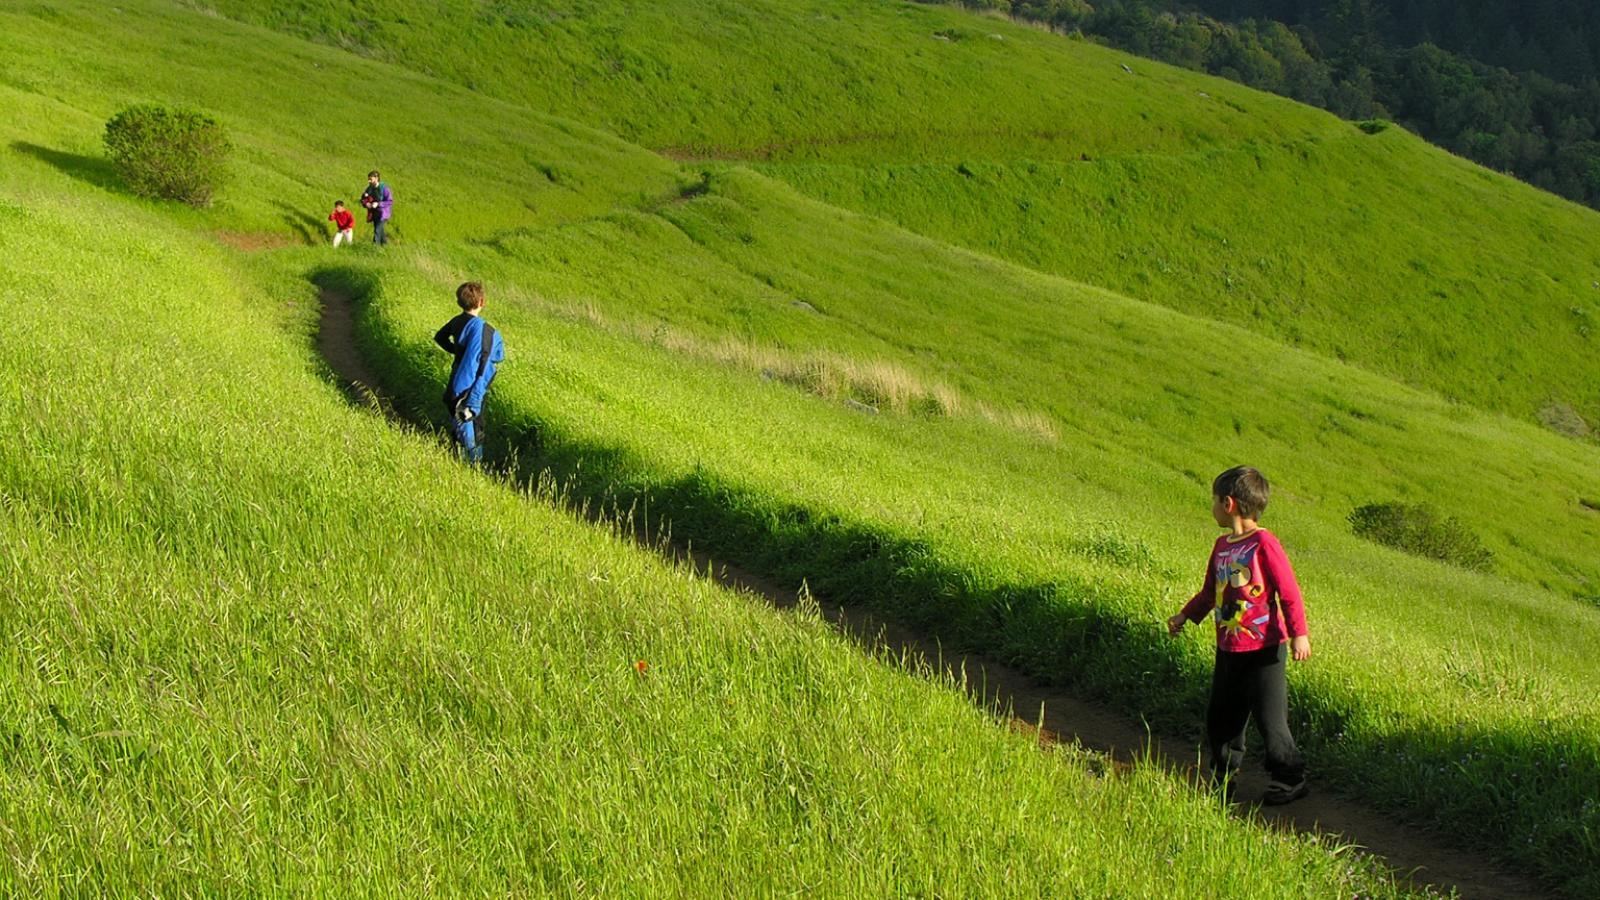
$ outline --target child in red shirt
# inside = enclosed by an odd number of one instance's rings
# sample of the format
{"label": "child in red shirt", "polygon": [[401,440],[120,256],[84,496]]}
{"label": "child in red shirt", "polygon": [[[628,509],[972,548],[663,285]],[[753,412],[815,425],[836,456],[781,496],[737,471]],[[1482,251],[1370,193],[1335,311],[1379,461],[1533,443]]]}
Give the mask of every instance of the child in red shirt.
{"label": "child in red shirt", "polygon": [[348,245],[353,245],[353,233],[354,217],[352,213],[346,209],[342,200],[335,200],[333,212],[328,216],[329,220],[335,222],[337,231],[333,239],[333,246],[338,247],[342,242]]}
{"label": "child in red shirt", "polygon": [[1200,623],[1209,611],[1215,619],[1218,646],[1206,721],[1206,734],[1212,779],[1231,793],[1231,779],[1243,760],[1245,726],[1252,715],[1266,745],[1266,765],[1272,779],[1262,800],[1270,806],[1291,802],[1308,794],[1304,762],[1287,723],[1286,655],[1299,662],[1310,657],[1311,650],[1301,594],[1287,556],[1276,537],[1256,523],[1268,504],[1270,485],[1255,468],[1240,466],[1220,474],[1213,483],[1213,518],[1226,532],[1214,544],[1201,591],[1168,621],[1169,633],[1178,635],[1186,622]]}

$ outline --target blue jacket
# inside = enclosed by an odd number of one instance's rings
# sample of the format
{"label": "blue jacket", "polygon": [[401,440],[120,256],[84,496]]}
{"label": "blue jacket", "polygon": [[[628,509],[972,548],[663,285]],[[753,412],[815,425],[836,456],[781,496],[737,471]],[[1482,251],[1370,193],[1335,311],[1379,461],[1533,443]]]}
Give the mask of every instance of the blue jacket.
{"label": "blue jacket", "polygon": [[496,367],[504,358],[503,342],[497,331],[479,317],[462,313],[445,324],[435,335],[436,344],[456,357],[442,399],[453,412],[459,405],[471,409],[475,416],[481,411],[484,396],[496,373]]}

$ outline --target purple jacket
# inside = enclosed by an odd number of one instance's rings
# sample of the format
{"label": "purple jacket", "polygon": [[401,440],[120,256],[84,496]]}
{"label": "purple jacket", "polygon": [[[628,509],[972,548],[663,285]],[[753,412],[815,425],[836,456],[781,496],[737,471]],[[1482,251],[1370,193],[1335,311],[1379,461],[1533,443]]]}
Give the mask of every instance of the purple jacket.
{"label": "purple jacket", "polygon": [[368,185],[362,196],[362,203],[368,210],[368,221],[386,221],[392,218],[393,194],[387,183],[381,181],[376,185]]}

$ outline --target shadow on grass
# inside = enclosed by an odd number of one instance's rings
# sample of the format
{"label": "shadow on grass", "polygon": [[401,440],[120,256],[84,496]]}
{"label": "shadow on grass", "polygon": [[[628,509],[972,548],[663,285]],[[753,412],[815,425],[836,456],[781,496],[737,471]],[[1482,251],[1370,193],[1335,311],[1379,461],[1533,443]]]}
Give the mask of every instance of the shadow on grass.
{"label": "shadow on grass", "polygon": [[[649,534],[664,533],[757,573],[790,591],[802,586],[841,605],[864,605],[937,638],[956,651],[980,650],[1050,681],[1093,690],[1101,697],[1118,697],[1129,679],[1173,686],[1210,678],[1160,628],[1104,614],[1114,589],[1076,579],[1029,585],[979,583],[970,572],[949,567],[927,542],[763,495],[702,468],[677,478],[661,478],[624,447],[583,440],[554,430],[534,412],[497,405],[487,417],[487,463],[529,485],[548,480],[559,486],[569,504],[631,515]],[[319,287],[340,292],[356,303],[352,332],[357,352],[370,367],[364,380],[381,385],[395,413],[408,423],[443,432],[449,425],[427,357],[438,353],[431,345],[415,354],[395,351],[409,344],[365,308],[379,289],[377,273],[341,267],[315,270],[310,280]],[[1167,725],[1191,724],[1199,691],[1151,691],[1156,702],[1142,713]]]}
{"label": "shadow on grass", "polygon": [[[625,447],[558,432],[533,410],[499,406],[490,411],[490,463],[523,484],[555,484],[568,505],[632,517],[634,526],[713,553],[792,591],[803,584],[832,602],[869,608],[960,651],[970,650],[1018,668],[1044,683],[1070,686],[1074,693],[1106,702],[1168,735],[1197,733],[1209,683],[1209,661],[1167,638],[1159,623],[1117,612],[1148,606],[1129,588],[1069,578],[1029,584],[994,581],[946,559],[928,542],[783,500],[703,467],[672,477],[654,471]],[[1372,720],[1354,692],[1318,693],[1291,687],[1292,724],[1315,764],[1318,781],[1473,843],[1573,896],[1600,896],[1600,754],[1592,737],[1556,721],[1491,729],[1398,727]],[[311,274],[312,283],[353,299],[356,348],[404,421],[441,431],[446,425],[431,345],[392,332],[369,303],[382,295],[378,273],[327,267]]]}
{"label": "shadow on grass", "polygon": [[110,161],[102,157],[71,153],[23,141],[13,141],[9,146],[14,150],[39,160],[76,179],[105,190],[123,193],[129,193],[126,187]]}
{"label": "shadow on grass", "polygon": [[284,223],[299,236],[304,243],[311,245],[323,243],[330,239],[325,220],[281,200],[275,199],[272,204],[281,211]]}

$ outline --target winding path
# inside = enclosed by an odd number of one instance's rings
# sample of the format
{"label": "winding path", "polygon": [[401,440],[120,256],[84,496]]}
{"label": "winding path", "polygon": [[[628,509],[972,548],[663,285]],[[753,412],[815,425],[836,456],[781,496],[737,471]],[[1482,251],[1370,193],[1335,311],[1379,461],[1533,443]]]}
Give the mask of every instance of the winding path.
{"label": "winding path", "polygon": [[[1148,754],[1171,770],[1192,773],[1195,768],[1195,742],[1151,734],[1127,716],[1045,686],[1020,671],[973,654],[947,655],[936,641],[860,611],[815,598],[826,619],[869,652],[925,662],[939,675],[965,685],[971,700],[984,707],[1011,710],[1011,726],[1044,742],[1074,742],[1124,765]],[[1313,781],[1313,794],[1285,807],[1256,807],[1241,803],[1238,813],[1256,815],[1273,826],[1302,832],[1332,834],[1381,859],[1416,888],[1458,892],[1463,898],[1546,898],[1552,894],[1527,877],[1506,871],[1485,854],[1457,847],[1430,830],[1408,825],[1352,800],[1332,794]],[[349,297],[324,288],[317,348],[353,402],[376,406],[395,418],[384,391],[356,350],[354,306]],[[634,541],[731,589],[761,598],[780,609],[793,609],[800,601],[799,591],[726,563],[715,562],[705,553],[654,539],[641,527]],[[1267,776],[1246,768],[1239,781],[1239,797],[1252,799],[1263,794]]]}

